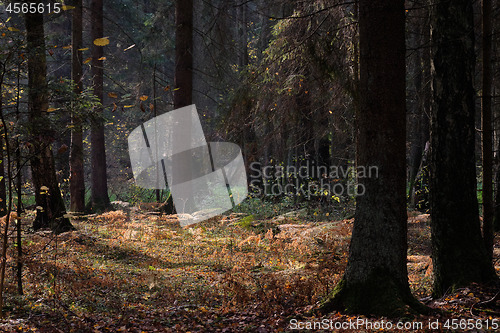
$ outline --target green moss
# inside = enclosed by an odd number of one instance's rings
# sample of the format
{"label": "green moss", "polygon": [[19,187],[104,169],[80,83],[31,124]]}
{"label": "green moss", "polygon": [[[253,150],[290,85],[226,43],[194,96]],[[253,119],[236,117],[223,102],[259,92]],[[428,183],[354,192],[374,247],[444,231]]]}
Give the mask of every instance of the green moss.
{"label": "green moss", "polygon": [[252,223],[256,220],[255,219],[253,215],[249,215],[240,219],[236,224],[244,228],[249,229],[252,227]]}

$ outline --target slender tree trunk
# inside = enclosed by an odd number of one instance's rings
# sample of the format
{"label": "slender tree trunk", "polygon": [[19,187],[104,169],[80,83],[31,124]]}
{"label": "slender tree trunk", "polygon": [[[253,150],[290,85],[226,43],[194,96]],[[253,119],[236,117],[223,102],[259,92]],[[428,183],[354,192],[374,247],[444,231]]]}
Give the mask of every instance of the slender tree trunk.
{"label": "slender tree trunk", "polygon": [[[500,125],[500,110],[496,109],[493,109],[495,122],[494,121],[495,132],[496,134],[494,135],[496,151],[494,159],[496,168],[495,175],[495,187],[494,196],[493,219],[493,228],[496,232],[500,231],[500,167],[499,163],[500,159],[500,137],[499,133]],[[493,95],[495,95],[495,91],[494,89]]]}
{"label": "slender tree trunk", "polygon": [[[0,217],[6,216],[7,212],[7,194],[5,176],[5,167],[6,163],[4,163],[4,140],[7,147],[7,142],[8,138],[6,136],[6,130],[2,131],[4,132],[0,132]],[[3,88],[6,68],[4,67],[0,77],[0,113],[4,114],[3,113],[3,95],[2,90]]]}
{"label": "slender tree trunk", "polygon": [[420,310],[424,309],[412,295],[408,284],[407,269],[406,165],[405,56],[405,19],[404,0],[360,0],[359,7],[360,54],[359,110],[356,118],[357,144],[358,151],[357,158],[358,168],[376,167],[377,172],[358,179],[359,186],[365,189],[365,194],[357,197],[355,219],[350,248],[348,264],[343,278],[337,287],[332,298],[324,304],[323,310],[339,309],[352,313],[391,316],[396,316],[406,312],[409,307]]}
{"label": "slender tree trunk", "polygon": [[[175,5],[175,14],[176,36],[175,46],[174,103],[174,110],[191,105],[193,102],[193,14],[193,0],[176,0]],[[175,212],[182,213],[186,210],[190,210],[195,204],[190,197],[194,190],[183,186],[176,194],[179,198],[183,198],[183,207],[175,207]],[[184,170],[177,170],[178,173],[172,176],[172,178],[192,179],[191,167],[187,166]],[[165,212],[174,212],[173,196],[170,194],[162,208]],[[186,133],[191,128],[182,128],[184,137],[190,137],[190,133]],[[180,140],[181,132],[174,135],[174,145],[178,145],[175,140]]]}
{"label": "slender tree trunk", "polygon": [[493,152],[492,141],[493,137],[492,122],[492,98],[491,94],[492,82],[491,59],[492,47],[492,40],[491,13],[492,7],[491,0],[483,0],[482,45],[483,49],[482,74],[482,134],[483,180],[482,189],[483,211],[483,237],[487,253],[491,261],[493,257],[493,244],[494,240],[493,219]]}
{"label": "slender tree trunk", "polygon": [[475,113],[473,79],[475,62],[474,49],[474,33],[472,0],[440,1],[433,6],[432,30],[433,64],[434,71],[433,88],[434,103],[431,126],[431,192],[430,201],[432,221],[431,225],[432,233],[434,280],[434,295],[440,296],[457,287],[474,282],[482,282],[495,278],[495,273],[491,262],[488,257],[481,235],[476,188],[476,177],[474,143],[475,139]]}
{"label": "slender tree trunk", "polygon": [[51,136],[50,121],[46,116],[48,105],[48,92],[46,78],[46,62],[43,18],[43,14],[25,14],[27,40],[28,72],[28,100],[29,118],[31,126],[31,165],[36,203],[39,208],[33,226],[35,230],[44,227],[48,227],[57,233],[75,229],[65,216],[66,211],[57,180],[51,144],[53,140]]}
{"label": "slender tree trunk", "polygon": [[[16,135],[15,144],[16,150],[15,154],[16,158],[17,176],[16,174],[17,210],[16,230],[17,246],[17,278],[18,294],[23,296],[23,284],[22,280],[23,260],[22,227],[22,215],[24,211],[22,199],[22,179],[23,177],[22,172],[23,166],[21,162],[21,147],[19,137]],[[18,62],[16,82],[17,84],[16,113],[16,122],[20,124],[20,111],[21,77],[21,62]]]}
{"label": "slender tree trunk", "polygon": [[176,0],[176,38],[175,47],[176,51],[175,58],[175,74],[174,81],[175,86],[174,95],[174,108],[176,109],[193,104],[192,103],[193,71],[193,0]]}
{"label": "slender tree trunk", "polygon": [[499,164],[500,160],[500,136],[499,132],[500,128],[500,111],[497,107],[494,111],[495,125],[495,129],[497,132],[495,139],[496,150],[495,159],[496,168],[495,177],[495,195],[493,213],[494,214],[493,219],[493,227],[496,232],[500,231],[500,168]]}
{"label": "slender tree trunk", "polygon": [[[17,173],[16,178],[17,206],[16,231],[17,264],[17,268],[16,273],[18,294],[23,296],[23,284],[22,280],[23,260],[22,229],[22,216],[23,212],[22,205],[22,175],[21,168],[22,170],[21,161],[21,148],[17,137],[15,141],[16,151],[16,159]],[[19,113],[17,109],[17,119],[19,122]]]}
{"label": "slender tree trunk", "polygon": [[[85,208],[85,192],[83,150],[83,135],[82,122],[80,116],[75,111],[72,115],[71,147],[70,158],[70,195],[71,199],[70,206],[70,210],[74,212],[84,212]],[[83,64],[81,47],[82,49],[82,0],[75,0],[74,3],[72,29],[72,80],[75,85],[75,93],[79,94],[83,91],[82,72],[82,66]]]}
{"label": "slender tree trunk", "polygon": [[[7,195],[5,177],[5,171],[4,154],[3,149],[4,151],[4,139],[3,134],[0,134],[0,217],[4,216],[6,215],[7,205],[6,206],[7,200]],[[0,103],[3,103],[2,102],[2,98],[0,95]],[[0,104],[0,108],[2,108],[2,105]]]}
{"label": "slender tree trunk", "polygon": [[[108,194],[105,144],[104,123],[97,114],[92,123],[91,134],[91,152],[92,174],[91,188],[92,192],[92,208],[98,212],[110,206]],[[94,94],[102,104],[103,98],[103,63],[102,59],[104,54],[103,46],[99,46],[92,43],[92,64],[93,90]],[[103,37],[103,0],[91,0],[91,37],[93,41]],[[95,112],[99,114],[103,112],[102,107],[95,108]]]}
{"label": "slender tree trunk", "polygon": [[[12,197],[13,192],[12,189],[12,176],[10,152],[9,145],[9,141],[5,140],[7,160],[8,192],[8,202],[4,224],[3,229],[1,250],[0,263],[0,317],[3,317],[4,295],[5,278],[7,259],[7,253],[9,237],[9,230],[12,207],[13,202]],[[0,107],[0,118],[2,130],[2,134],[5,138],[9,138],[8,137],[7,125],[4,116],[3,111]]]}
{"label": "slender tree trunk", "polygon": [[[156,74],[157,66],[155,62],[154,66],[152,82],[153,103],[153,115],[155,118],[158,114],[157,113],[156,92]],[[155,190],[156,202],[160,202],[162,198],[162,191],[161,189],[157,189]],[[156,171],[159,172],[159,170]],[[158,179],[158,174],[157,177]]]}
{"label": "slender tree trunk", "polygon": [[428,163],[422,163],[425,157],[426,152],[425,148],[430,138],[429,123],[429,104],[431,92],[430,87],[430,50],[429,45],[430,39],[429,16],[429,12],[427,8],[423,8],[418,11],[418,19],[415,25],[415,30],[419,26],[420,33],[417,35],[421,37],[416,39],[414,47],[420,49],[415,53],[416,58],[414,62],[416,66],[413,76],[414,76],[416,98],[415,105],[415,112],[413,118],[414,125],[408,124],[407,128],[410,128],[412,132],[411,137],[411,144],[409,164],[410,171],[409,174],[409,206],[412,208],[417,208],[417,201],[416,188],[417,176],[422,173],[421,168],[426,167]]}
{"label": "slender tree trunk", "polygon": [[240,4],[237,9],[238,36],[239,42],[238,58],[239,66],[243,67],[247,66],[249,61],[248,54],[248,50],[247,43],[248,45],[247,36],[248,32],[247,25],[247,8],[246,4]]}

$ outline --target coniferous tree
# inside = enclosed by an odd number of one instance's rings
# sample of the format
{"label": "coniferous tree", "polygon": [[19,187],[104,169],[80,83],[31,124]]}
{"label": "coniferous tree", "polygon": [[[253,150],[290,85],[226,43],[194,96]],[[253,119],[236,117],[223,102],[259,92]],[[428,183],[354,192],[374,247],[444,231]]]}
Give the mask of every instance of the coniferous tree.
{"label": "coniferous tree", "polygon": [[495,273],[491,262],[488,258],[481,234],[476,187],[475,144],[475,108],[473,83],[475,62],[474,37],[473,1],[469,0],[440,1],[433,6],[432,25],[433,94],[434,102],[431,123],[431,194],[430,198],[434,280],[434,295],[439,296],[454,288],[474,282],[483,282],[495,278]]}
{"label": "coniferous tree", "polygon": [[[91,153],[92,175],[91,185],[92,193],[92,208],[96,210],[102,210],[110,205],[108,193],[105,144],[104,123],[100,115],[103,111],[101,107],[95,107],[94,111],[97,113],[93,119],[91,131]],[[93,93],[102,104],[103,98],[103,60],[104,54],[103,45],[94,41],[104,37],[103,26],[103,0],[92,0],[90,8],[91,12],[91,37],[93,42],[91,50],[92,52],[92,67]]]}
{"label": "coniferous tree", "polygon": [[420,310],[424,309],[412,295],[409,286],[407,272],[407,239],[406,188],[406,170],[405,141],[406,135],[405,86],[405,17],[404,0],[360,0],[359,5],[359,32],[360,54],[359,105],[356,128],[357,144],[357,166],[362,168],[377,167],[378,173],[358,179],[359,185],[365,188],[365,194],[356,198],[356,209],[347,268],[332,297],[323,306],[324,311],[335,309],[344,310],[350,313],[372,314],[393,316],[405,312],[408,306]]}
{"label": "coniferous tree", "polygon": [[27,40],[28,84],[28,98],[29,118],[31,126],[31,133],[30,148],[31,158],[30,162],[32,172],[36,203],[38,207],[36,218],[33,225],[34,230],[49,226],[54,232],[62,232],[74,229],[68,218],[64,216],[66,214],[65,205],[61,195],[57,178],[51,146],[54,137],[51,129],[50,122],[47,116],[47,111],[49,106],[48,91],[46,76],[47,68],[46,64],[44,26],[43,14],[37,13],[27,13],[25,19]]}
{"label": "coniferous tree", "polygon": [[[72,118],[71,146],[70,159],[70,210],[74,212],[83,212],[85,209],[85,190],[84,173],[83,150],[83,136],[82,121],[79,115],[73,111]],[[74,4],[72,24],[72,80],[75,87],[75,94],[79,94],[83,91],[82,72],[82,67],[83,63],[82,54],[82,44],[83,38],[82,34],[83,26],[82,14],[83,14],[82,0],[76,0]]]}
{"label": "coniferous tree", "polygon": [[176,0],[176,14],[175,18],[176,28],[175,53],[175,74],[174,79],[175,83],[174,98],[174,107],[175,109],[190,105],[192,104],[193,78],[193,0]]}

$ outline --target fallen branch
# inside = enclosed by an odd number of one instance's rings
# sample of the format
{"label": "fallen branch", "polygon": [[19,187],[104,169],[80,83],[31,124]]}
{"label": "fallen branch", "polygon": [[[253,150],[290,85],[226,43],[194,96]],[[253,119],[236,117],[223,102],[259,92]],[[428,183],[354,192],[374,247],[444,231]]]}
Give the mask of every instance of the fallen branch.
{"label": "fallen branch", "polygon": [[[477,305],[488,305],[494,303],[498,300],[500,299],[500,290],[494,297],[490,299],[485,301],[481,301],[474,303],[471,307],[470,311],[471,315],[473,315],[474,307]],[[500,315],[500,313],[498,312],[496,312],[493,314]]]}

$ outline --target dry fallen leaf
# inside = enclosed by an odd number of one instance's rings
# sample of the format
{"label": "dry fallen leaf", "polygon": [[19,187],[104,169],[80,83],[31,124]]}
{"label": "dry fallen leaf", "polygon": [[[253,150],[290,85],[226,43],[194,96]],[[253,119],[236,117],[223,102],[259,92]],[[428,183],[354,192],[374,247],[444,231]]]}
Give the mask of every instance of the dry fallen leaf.
{"label": "dry fallen leaf", "polygon": [[98,38],[93,41],[94,45],[99,46],[105,46],[109,44],[110,43],[109,38],[110,37],[101,37],[103,38]]}

